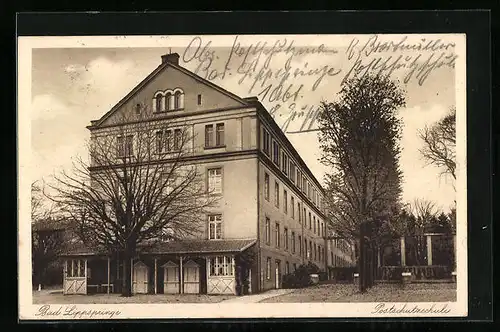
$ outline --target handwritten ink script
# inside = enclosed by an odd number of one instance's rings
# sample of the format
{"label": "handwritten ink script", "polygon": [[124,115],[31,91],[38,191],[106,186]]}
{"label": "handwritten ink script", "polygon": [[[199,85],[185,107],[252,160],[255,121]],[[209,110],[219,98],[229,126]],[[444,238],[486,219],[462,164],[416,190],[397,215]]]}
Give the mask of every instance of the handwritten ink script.
{"label": "handwritten ink script", "polygon": [[448,314],[451,310],[447,304],[437,305],[438,304],[433,304],[429,306],[413,305],[406,304],[406,303],[401,306],[391,305],[387,305],[383,303],[378,303],[375,307],[371,313],[374,314]]}
{"label": "handwritten ink script", "polygon": [[81,310],[75,305],[62,305],[56,306],[46,305],[42,305],[38,310],[35,316],[42,317],[48,317],[56,319],[60,317],[72,319],[77,319],[106,318],[110,319],[121,314],[120,310],[113,310],[105,309],[101,310],[91,309]]}
{"label": "handwritten ink script", "polygon": [[458,57],[454,52],[455,44],[445,42],[440,39],[429,39],[423,38],[416,43],[408,43],[408,35],[397,40],[388,40],[382,41],[377,35],[370,38],[365,42],[361,42],[358,38],[354,38],[350,43],[346,51],[347,56],[353,65],[346,72],[343,81],[354,76],[363,76],[370,72],[374,72],[380,75],[387,75],[391,76],[395,71],[403,70],[405,73],[403,83],[408,83],[413,79],[417,80],[419,85],[422,86],[434,70],[443,67],[449,67],[454,68],[455,61]]}
{"label": "handwritten ink script", "polygon": [[279,117],[282,130],[287,131],[290,125],[298,123],[298,132],[310,131],[314,130],[320,110],[320,102],[334,97],[340,89],[340,84],[350,78],[359,77],[374,72],[381,75],[403,75],[404,84],[416,80],[421,87],[435,70],[445,67],[453,68],[456,59],[455,44],[438,39],[421,38],[416,42],[410,41],[408,37],[377,36],[355,37],[347,44],[337,48],[323,43],[318,45],[298,46],[293,39],[281,38],[271,41],[256,41],[252,43],[244,43],[241,36],[234,36],[231,48],[214,47],[208,37],[193,37],[182,54],[182,62],[193,65],[193,71],[198,75],[210,81],[224,81],[225,84],[238,85],[243,92],[237,94],[256,95],[274,118]]}

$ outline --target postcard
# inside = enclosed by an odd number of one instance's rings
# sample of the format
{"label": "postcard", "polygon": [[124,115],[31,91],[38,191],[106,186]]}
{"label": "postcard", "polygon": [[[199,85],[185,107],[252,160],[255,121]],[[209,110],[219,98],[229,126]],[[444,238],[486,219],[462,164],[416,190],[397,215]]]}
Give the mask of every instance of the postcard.
{"label": "postcard", "polygon": [[464,34],[349,34],[341,35],[217,35],[18,37],[18,237],[19,319],[26,320],[217,318],[452,317],[467,316],[466,105],[466,39]]}

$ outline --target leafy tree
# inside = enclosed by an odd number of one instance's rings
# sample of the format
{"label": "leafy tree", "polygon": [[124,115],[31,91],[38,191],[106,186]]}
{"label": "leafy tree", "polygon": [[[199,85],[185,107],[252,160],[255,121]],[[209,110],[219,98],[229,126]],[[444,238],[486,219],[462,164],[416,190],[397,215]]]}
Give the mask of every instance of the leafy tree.
{"label": "leafy tree", "polygon": [[400,151],[398,142],[401,135],[401,120],[395,115],[399,108],[405,106],[405,95],[397,83],[384,76],[367,75],[363,77],[347,80],[342,86],[337,101],[322,104],[318,120],[320,129],[319,136],[322,152],[321,162],[330,168],[330,172],[326,175],[326,204],[335,232],[347,238],[358,240],[361,222],[373,221],[378,223],[374,229],[378,232],[381,223],[388,222],[397,211],[401,192],[401,174],[398,163]]}
{"label": "leafy tree", "polygon": [[62,221],[53,218],[53,208],[47,205],[44,201],[43,191],[41,185],[37,182],[33,182],[31,186],[31,217],[32,265],[33,285],[40,285],[48,283],[47,276],[47,269],[56,262],[63,247],[63,239],[62,235],[64,228]]}
{"label": "leafy tree", "polygon": [[320,129],[319,138],[322,153],[321,162],[330,168],[330,172],[326,175],[326,194],[325,201],[334,232],[350,239],[359,239],[360,290],[363,291],[372,285],[375,278],[376,268],[377,243],[382,231],[386,229],[383,225],[391,222],[398,213],[401,190],[401,173],[399,169],[399,140],[401,136],[401,121],[397,116],[397,111],[405,105],[405,94],[396,83],[386,76],[369,74],[344,81],[336,101],[322,104],[318,120]]}

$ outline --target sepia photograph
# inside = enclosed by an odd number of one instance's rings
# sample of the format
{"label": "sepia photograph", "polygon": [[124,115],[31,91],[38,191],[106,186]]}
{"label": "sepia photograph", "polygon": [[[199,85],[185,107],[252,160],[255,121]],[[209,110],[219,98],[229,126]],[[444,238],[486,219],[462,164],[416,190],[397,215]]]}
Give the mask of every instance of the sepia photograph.
{"label": "sepia photograph", "polygon": [[168,318],[467,316],[467,275],[465,35],[456,34],[360,35],[255,35],[24,37],[18,38],[19,242],[19,317],[40,320],[83,319]]}

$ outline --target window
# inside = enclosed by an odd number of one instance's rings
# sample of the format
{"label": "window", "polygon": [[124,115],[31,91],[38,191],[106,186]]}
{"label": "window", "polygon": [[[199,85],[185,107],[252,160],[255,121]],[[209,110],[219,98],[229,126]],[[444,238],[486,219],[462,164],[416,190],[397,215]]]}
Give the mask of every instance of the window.
{"label": "window", "polygon": [[219,123],[217,124],[216,125],[216,145],[219,146],[223,146],[224,144],[224,123]]}
{"label": "window", "polygon": [[206,148],[215,147],[220,147],[224,145],[224,123],[219,123],[215,125],[216,130],[215,135],[215,141],[214,138],[214,125],[206,125],[205,128],[205,146]]}
{"label": "window", "polygon": [[306,209],[304,206],[303,211],[303,216],[304,226],[308,225],[307,224],[307,218]]}
{"label": "window", "polygon": [[297,205],[297,210],[298,214],[299,224],[302,224],[302,216],[300,206],[300,202],[298,202]]}
{"label": "window", "polygon": [[171,110],[173,109],[173,105],[172,100],[173,97],[171,93],[166,93],[165,96],[165,108],[161,110],[163,111],[166,110]]}
{"label": "window", "polygon": [[117,137],[117,152],[119,157],[128,157],[133,156],[133,135],[128,135],[124,136],[121,136]]}
{"label": "window", "polygon": [[313,231],[315,235],[316,233],[316,219],[314,215],[313,217]]}
{"label": "window", "polygon": [[299,255],[302,255],[302,239],[301,235],[298,236],[299,250]]}
{"label": "window", "polygon": [[288,212],[288,199],[287,192],[288,191],[284,190],[284,205],[283,203],[284,213],[287,214]]}
{"label": "window", "polygon": [[296,166],[295,165],[291,160],[290,163],[290,167],[289,165],[290,170],[289,173],[289,177],[294,184],[296,180],[295,170]]}
{"label": "window", "polygon": [[208,170],[208,189],[209,193],[215,194],[219,194],[222,193],[222,168],[214,168]]}
{"label": "window", "polygon": [[213,135],[213,125],[206,125],[205,128],[205,147],[209,147],[213,146],[214,142]]}
{"label": "window", "polygon": [[[70,259],[66,261],[66,267],[65,265],[66,275],[69,277],[85,277],[85,265],[86,265],[84,260],[74,259]],[[86,276],[89,277],[89,275]]]}
{"label": "window", "polygon": [[296,251],[295,233],[296,232],[292,232],[291,237],[291,243],[292,253],[295,253]]}
{"label": "window", "polygon": [[162,153],[164,148],[164,144],[163,131],[157,131],[156,134],[156,141],[157,153]]}
{"label": "window", "polygon": [[267,257],[266,266],[266,279],[269,280],[271,279],[271,258],[269,257]]}
{"label": "window", "polygon": [[311,259],[312,259],[312,255],[313,249],[311,240],[309,240],[309,249],[308,258]]}
{"label": "window", "polygon": [[270,154],[270,136],[269,132],[265,129],[263,129],[263,150],[265,154],[269,156]]}
{"label": "window", "polygon": [[198,94],[197,99],[197,104],[200,105],[202,104],[202,95],[200,94]]}
{"label": "window", "polygon": [[304,254],[308,259],[309,255],[308,246],[308,242],[306,238],[304,238]]}
{"label": "window", "polygon": [[161,94],[157,94],[155,98],[155,111],[159,112],[163,111],[163,98],[164,98]]}
{"label": "window", "polygon": [[302,178],[302,190],[305,194],[306,192],[307,185],[307,181],[304,175]]}
{"label": "window", "polygon": [[317,247],[315,243],[314,245],[314,249],[313,253],[314,253],[313,259],[316,260],[317,260]]}
{"label": "window", "polygon": [[301,173],[298,169],[296,175],[296,182],[297,188],[298,186],[300,190],[301,186]]}
{"label": "window", "polygon": [[334,265],[334,256],[333,252],[330,252],[331,256],[331,264]]}
{"label": "window", "polygon": [[269,201],[270,195],[270,191],[269,176],[266,172],[265,174],[264,181],[264,195],[266,200]]}
{"label": "window", "polygon": [[137,115],[140,115],[141,113],[141,104],[137,103],[139,104],[136,104],[135,110]]}
{"label": "window", "polygon": [[234,270],[233,261],[232,257],[228,256],[216,256],[218,257],[213,257],[209,259],[209,275],[212,276],[231,276],[234,274],[233,271]]}
{"label": "window", "polygon": [[276,223],[275,226],[275,244],[278,249],[280,246],[280,227],[279,223]]}
{"label": "window", "polygon": [[291,196],[291,205],[290,203],[291,215],[292,219],[296,218],[295,217],[295,209],[294,198],[295,197]]}
{"label": "window", "polygon": [[287,170],[288,165],[287,156],[284,150],[283,152],[282,150],[281,155],[281,168],[283,173],[286,174],[288,173]]}
{"label": "window", "polygon": [[310,213],[309,211],[309,230],[313,229],[312,228],[311,211]]}
{"label": "window", "polygon": [[267,216],[266,218],[265,225],[265,236],[266,244],[270,244],[271,233],[270,226],[270,220]]}
{"label": "window", "polygon": [[180,91],[176,91],[174,95],[174,108],[175,110],[182,109],[184,105],[183,104],[183,96],[184,96],[182,92]]}
{"label": "window", "polygon": [[320,225],[321,226],[320,229],[320,236],[322,236],[322,238],[325,234],[324,229],[324,225],[322,221]]}
{"label": "window", "polygon": [[173,147],[174,151],[178,151],[181,149],[182,139],[182,133],[181,129],[175,129],[174,132],[174,145]]}
{"label": "window", "polygon": [[215,239],[221,239],[222,237],[222,215],[220,214],[216,214],[214,215],[209,215],[208,221],[209,223],[209,238],[210,240]]}
{"label": "window", "polygon": [[275,205],[278,209],[279,207],[279,202],[280,204],[279,199],[280,199],[279,194],[279,186],[278,182],[275,182]]}
{"label": "window", "polygon": [[284,244],[285,250],[288,250],[289,249],[288,240],[288,228],[285,227],[284,230]]}
{"label": "window", "polygon": [[289,266],[289,262],[287,260],[285,263],[285,274],[289,274],[290,272]]}
{"label": "window", "polygon": [[279,168],[280,163],[279,152],[279,146],[277,142],[273,140],[273,161]]}

